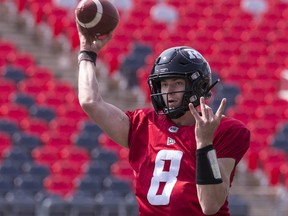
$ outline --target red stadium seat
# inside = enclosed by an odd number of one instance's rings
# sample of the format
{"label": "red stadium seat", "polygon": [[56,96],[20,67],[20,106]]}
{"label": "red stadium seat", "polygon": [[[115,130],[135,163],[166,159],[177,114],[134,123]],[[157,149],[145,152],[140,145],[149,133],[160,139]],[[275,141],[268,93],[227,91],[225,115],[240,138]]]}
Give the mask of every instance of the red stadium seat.
{"label": "red stadium seat", "polygon": [[72,120],[76,118],[79,120],[86,120],[88,119],[88,115],[84,112],[79,104],[71,104],[67,103],[67,104],[62,105],[56,110],[58,117],[62,117],[67,119],[71,119]]}
{"label": "red stadium seat", "polygon": [[27,76],[32,80],[36,82],[38,82],[45,83],[54,79],[54,75],[52,70],[51,72],[51,69],[44,67],[43,67],[36,65],[32,65],[24,71]]}
{"label": "red stadium seat", "polygon": [[5,105],[9,103],[10,103],[10,98],[12,97],[6,97],[9,95],[1,94],[0,97],[0,103],[1,105]]}
{"label": "red stadium seat", "polygon": [[65,102],[64,98],[57,96],[56,93],[52,92],[49,92],[45,93],[39,93],[36,97],[36,102],[40,105],[44,105],[50,107],[54,109],[58,108],[59,106],[65,103]]}
{"label": "red stadium seat", "polygon": [[62,160],[68,161],[75,162],[81,166],[85,165],[90,162],[90,157],[89,152],[85,149],[80,147],[72,146],[74,147],[69,147],[65,148],[60,151],[60,156]]}
{"label": "red stadium seat", "polygon": [[3,157],[11,148],[13,144],[11,138],[9,134],[2,132],[0,132],[0,162],[2,162]]}
{"label": "red stadium seat", "polygon": [[10,119],[13,119],[17,121],[20,121],[28,117],[29,117],[29,112],[27,108],[25,106],[14,104],[10,103],[12,104],[8,104],[0,106],[0,116],[4,116]]}
{"label": "red stadium seat", "polygon": [[[64,29],[69,26],[70,22],[70,20],[67,16],[66,18],[66,10],[64,10],[60,13],[58,10],[56,13],[55,11],[47,17],[47,22],[50,27],[52,31],[52,35],[55,37],[56,37],[63,33],[63,29]],[[62,13],[63,11],[63,14],[60,14]]]}
{"label": "red stadium seat", "polygon": [[10,53],[7,57],[7,61],[12,64],[13,64],[13,66],[24,70],[33,65],[36,63],[34,58],[31,54],[27,53]]}
{"label": "red stadium seat", "polygon": [[2,78],[0,78],[0,90],[1,94],[6,95],[8,99],[9,97],[9,95],[15,92],[16,92],[17,88],[15,83],[11,80],[6,79]]}
{"label": "red stadium seat", "polygon": [[54,92],[59,96],[57,97],[64,97],[68,94],[75,91],[71,83],[65,81],[57,80],[50,80],[50,81],[46,83],[46,86],[47,90]]}
{"label": "red stadium seat", "polygon": [[48,123],[44,120],[38,118],[28,117],[29,118],[22,119],[20,122],[20,126],[22,130],[30,133],[33,134],[40,136],[47,132],[49,130]]}
{"label": "red stadium seat", "polygon": [[49,9],[51,6],[51,0],[26,0],[28,1],[26,7],[27,9],[31,14],[34,20],[34,24],[37,26],[42,23],[44,18],[45,13],[45,9],[46,11],[48,6]]}
{"label": "red stadium seat", "polygon": [[76,183],[72,181],[72,179],[68,177],[64,177],[60,175],[51,176],[53,175],[46,177],[43,182],[43,184],[45,188],[48,192],[53,194],[62,196],[63,197],[67,197],[73,193],[76,187]]}
{"label": "red stadium seat", "polygon": [[54,148],[50,146],[40,146],[42,147],[38,147],[32,150],[31,154],[33,159],[34,159],[36,163],[50,167],[51,165],[60,159],[59,153],[59,149],[58,148]]}
{"label": "red stadium seat", "polygon": [[57,131],[53,131],[49,130],[41,136],[41,139],[44,145],[49,147],[56,148],[59,150],[64,149],[62,148],[70,147],[72,146],[72,142],[70,136],[64,135]]}
{"label": "red stadium seat", "polygon": [[130,180],[128,181],[132,182],[134,178],[133,168],[132,170],[131,166],[128,161],[124,160],[119,160],[111,165],[111,174],[121,179]]}
{"label": "red stadium seat", "polygon": [[103,133],[98,137],[99,143],[103,148],[104,148],[108,150],[115,151],[115,152],[119,152],[123,147],[122,147],[118,144],[115,142],[104,133]]}
{"label": "red stadium seat", "polygon": [[23,80],[18,83],[18,89],[24,93],[33,96],[35,96],[42,92],[47,92],[47,89],[45,85],[45,82],[36,82],[32,79],[26,79],[28,80]]}
{"label": "red stadium seat", "polygon": [[60,160],[55,162],[51,165],[51,175],[55,175],[60,176],[65,179],[65,178],[69,178],[71,182],[72,181],[81,178],[84,173],[84,169],[83,166],[75,161]]}
{"label": "red stadium seat", "polygon": [[59,133],[63,135],[64,136],[70,136],[75,133],[78,133],[78,124],[77,126],[78,119],[76,118],[74,119],[62,117],[63,118],[57,118],[52,120],[49,124],[49,128],[51,131]]}
{"label": "red stadium seat", "polygon": [[13,43],[11,42],[0,39],[0,58],[6,62],[7,58],[7,56],[8,56],[17,52],[17,49]]}

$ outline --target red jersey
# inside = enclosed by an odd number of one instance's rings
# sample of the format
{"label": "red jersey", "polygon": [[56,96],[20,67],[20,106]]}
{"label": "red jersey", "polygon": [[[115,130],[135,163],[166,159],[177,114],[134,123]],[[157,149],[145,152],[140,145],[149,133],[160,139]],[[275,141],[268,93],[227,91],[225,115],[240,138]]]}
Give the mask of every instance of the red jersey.
{"label": "red jersey", "polygon": [[[140,216],[150,216],[154,215],[161,216],[180,216],[200,216],[204,215],[202,211],[198,200],[196,186],[196,146],[194,126],[178,126],[165,116],[158,116],[153,109],[148,108],[146,109],[138,109],[132,112],[126,112],[130,120],[129,145],[129,161],[135,173],[135,192],[139,207]],[[248,149],[250,140],[250,132],[240,121],[230,118],[224,117],[214,135],[213,144],[218,158],[234,158],[237,165],[240,160]],[[227,200],[216,215],[226,216],[230,215]],[[232,183],[235,171],[235,166],[231,175],[231,181]]]}

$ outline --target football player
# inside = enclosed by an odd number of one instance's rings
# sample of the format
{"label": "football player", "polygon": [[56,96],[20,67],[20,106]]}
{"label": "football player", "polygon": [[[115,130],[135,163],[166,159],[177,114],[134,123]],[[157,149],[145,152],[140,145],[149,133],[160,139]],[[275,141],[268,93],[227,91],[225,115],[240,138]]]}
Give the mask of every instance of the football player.
{"label": "football player", "polygon": [[163,51],[156,60],[148,80],[153,108],[140,108],[133,111],[124,111],[105,101],[100,94],[95,70],[96,58],[101,49],[111,38],[111,34],[103,39],[98,39],[86,37],[79,32],[80,40],[79,67],[79,100],[83,109],[96,124],[102,128],[104,132],[120,145],[129,149],[129,161],[135,174],[135,192],[141,216],[155,215],[160,216],[168,216],[214,215],[229,216],[229,212],[227,199],[237,165],[249,147],[250,139],[250,132],[241,121],[223,116],[226,101],[223,97],[218,109],[215,113],[204,101],[211,96],[211,89],[217,81],[212,83],[210,66],[203,56],[195,49],[185,46],[173,47]]}

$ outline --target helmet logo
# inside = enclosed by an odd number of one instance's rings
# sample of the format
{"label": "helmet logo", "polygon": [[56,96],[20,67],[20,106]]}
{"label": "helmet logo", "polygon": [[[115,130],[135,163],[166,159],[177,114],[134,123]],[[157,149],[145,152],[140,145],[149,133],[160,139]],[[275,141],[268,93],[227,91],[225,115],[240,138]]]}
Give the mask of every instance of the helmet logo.
{"label": "helmet logo", "polygon": [[196,80],[199,76],[200,78],[200,76],[199,72],[196,72],[192,74],[191,77],[192,80]]}
{"label": "helmet logo", "polygon": [[196,101],[197,100],[197,96],[195,95],[194,95],[190,97],[190,101],[191,103]]}
{"label": "helmet logo", "polygon": [[190,60],[195,59],[201,59],[202,57],[200,53],[195,50],[191,49],[185,49],[185,50],[188,54],[189,55],[189,59],[192,59]]}

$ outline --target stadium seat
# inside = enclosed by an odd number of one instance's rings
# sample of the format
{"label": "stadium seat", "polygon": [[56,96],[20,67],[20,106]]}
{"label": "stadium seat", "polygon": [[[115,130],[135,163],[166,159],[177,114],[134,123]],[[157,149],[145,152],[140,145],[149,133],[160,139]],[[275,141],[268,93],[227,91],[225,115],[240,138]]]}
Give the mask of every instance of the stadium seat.
{"label": "stadium seat", "polygon": [[98,125],[90,120],[86,120],[88,121],[83,121],[78,125],[79,127],[79,131],[86,132],[91,135],[96,135],[94,136],[102,134],[103,131],[102,130]]}
{"label": "stadium seat", "polygon": [[[89,196],[86,194],[81,193],[77,192],[79,193],[74,193],[70,198],[69,196],[68,202],[71,207],[70,210],[70,216],[85,216],[83,215],[91,216],[98,215],[97,209],[96,208],[96,204],[94,198],[94,197]],[[91,188],[89,189],[94,190],[94,188]]]}
{"label": "stadium seat", "polygon": [[63,179],[69,179],[70,182],[82,177],[84,173],[84,170],[83,165],[80,164],[75,161],[62,160],[58,160],[51,164],[51,175],[56,176],[63,177]]}
{"label": "stadium seat", "polygon": [[40,82],[36,82],[32,79],[25,79],[27,80],[23,80],[18,83],[18,90],[23,93],[29,95],[36,97],[35,96],[42,92],[47,92],[47,89],[45,87],[45,82],[47,81]]}
{"label": "stadium seat", "polygon": [[0,176],[6,178],[10,178],[8,179],[12,180],[16,177],[22,173],[22,172],[19,166],[14,164],[15,163],[7,162],[4,161],[1,165],[0,170]]}
{"label": "stadium seat", "polygon": [[46,120],[37,118],[35,117],[31,117],[24,119],[20,121],[20,128],[25,132],[39,136],[43,135],[45,133],[49,130],[48,123],[47,124]]}
{"label": "stadium seat", "polygon": [[102,181],[105,178],[109,176],[110,176],[110,168],[109,164],[99,161],[92,161],[91,163],[85,166],[85,172],[87,177],[90,177],[96,179],[94,180],[98,179]]}
{"label": "stadium seat", "polygon": [[211,107],[215,112],[219,106],[220,102],[221,102],[222,98],[226,98],[227,100],[225,111],[226,112],[228,108],[234,105],[235,105],[235,99],[240,92],[240,91],[239,87],[232,84],[223,84],[221,88],[219,88],[215,94],[215,96],[211,104]]}
{"label": "stadium seat", "polygon": [[9,192],[14,190],[14,186],[13,182],[10,177],[4,176],[1,175],[0,180],[0,195],[1,199],[2,197],[6,197],[4,196]]}
{"label": "stadium seat", "polygon": [[50,171],[48,167],[43,165],[38,164],[33,161],[22,164],[22,168],[23,174],[30,175],[34,177],[34,178],[42,181],[45,178],[50,175]]}
{"label": "stadium seat", "polygon": [[44,105],[38,105],[34,104],[36,105],[31,106],[29,110],[31,116],[34,117],[45,120],[45,121],[49,122],[56,117],[56,111],[54,109]]}
{"label": "stadium seat", "polygon": [[54,74],[52,70],[46,67],[41,66],[37,65],[32,65],[24,71],[26,75],[27,76],[28,76],[30,80],[32,80],[36,82],[46,83],[54,79]]}
{"label": "stadium seat", "polygon": [[65,103],[65,99],[56,94],[57,93],[52,92],[48,92],[46,93],[40,93],[36,96],[36,100],[37,104],[44,106],[50,107],[51,108],[56,109],[61,105]]}
{"label": "stadium seat", "polygon": [[28,14],[29,18],[26,19],[28,25],[33,26],[38,26],[42,23],[43,19],[45,4],[44,2],[44,4],[37,1],[33,1],[28,3],[27,3],[26,7]]}
{"label": "stadium seat", "polygon": [[53,37],[55,40],[57,36],[61,33],[63,28],[65,28],[65,23],[67,19],[64,18],[68,18],[68,12],[66,9],[58,7],[54,5],[53,7],[47,7],[44,11],[44,20],[46,24],[47,24],[51,31]]}
{"label": "stadium seat", "polygon": [[7,118],[12,119],[18,122],[25,118],[29,117],[29,111],[25,106],[17,104],[9,103],[11,104],[8,104],[0,106],[0,116],[5,116]]}
{"label": "stadium seat", "polygon": [[3,94],[3,96],[1,93],[0,98],[0,104],[2,105],[6,105],[10,103],[10,98]]}
{"label": "stadium seat", "polygon": [[15,190],[22,191],[23,191],[34,196],[37,193],[43,190],[43,188],[42,179],[37,178],[36,179],[34,175],[30,174],[24,174],[17,176],[14,180]]}
{"label": "stadium seat", "polygon": [[59,96],[65,96],[65,95],[75,91],[72,85],[68,82],[63,81],[59,80],[55,79],[57,80],[52,80],[48,82],[47,83],[46,85],[48,90],[54,92]]}
{"label": "stadium seat", "polygon": [[101,148],[96,148],[98,149],[93,149],[93,151],[91,153],[91,160],[97,162],[107,164],[109,166],[110,166],[119,159],[116,152],[110,150],[106,150]]}
{"label": "stadium seat", "polygon": [[119,152],[123,147],[118,144],[111,139],[111,138],[106,135],[108,134],[103,133],[99,136],[98,140],[101,147],[108,150],[116,152]]}
{"label": "stadium seat", "polygon": [[79,104],[79,103],[77,104],[64,104],[58,107],[56,111],[58,117],[63,117],[67,119],[75,120],[75,116],[77,116],[79,121],[82,120],[87,120],[88,118],[87,114],[83,111]]}
{"label": "stadium seat", "polygon": [[32,160],[30,153],[28,150],[20,147],[16,147],[14,146],[10,151],[5,154],[3,159],[4,159],[5,162],[13,164],[13,166],[19,167],[19,168],[26,162],[28,162]]}
{"label": "stadium seat", "polygon": [[42,144],[40,137],[34,134],[27,133],[23,132],[21,132],[14,134],[12,137],[13,143],[15,147],[17,147],[25,149],[29,151],[30,151],[35,148],[41,146]]}
{"label": "stadium seat", "polygon": [[7,56],[7,61],[12,64],[13,64],[14,67],[19,68],[23,70],[24,70],[31,66],[32,65],[36,64],[34,57],[31,54],[27,53],[22,53],[16,52],[18,53],[13,53]]}
{"label": "stadium seat", "polygon": [[0,118],[0,132],[3,132],[8,134],[12,136],[15,133],[20,131],[18,130],[20,130],[17,122],[16,121],[11,119],[5,118],[1,117],[3,118]]}
{"label": "stadium seat", "polygon": [[82,194],[86,194],[87,196],[91,196],[93,197],[98,193],[103,190],[102,179],[98,178],[96,178],[93,176],[87,175],[89,176],[85,176],[83,179],[79,179],[79,180],[77,183],[77,191],[74,193],[81,192]]}
{"label": "stadium seat", "polygon": [[73,143],[78,146],[86,149],[90,151],[91,151],[95,148],[98,148],[99,146],[98,138],[97,134],[92,134],[85,131],[84,131],[77,134],[73,137]]}
{"label": "stadium seat", "polygon": [[59,153],[62,160],[65,160],[72,163],[77,163],[77,164],[82,166],[88,164],[90,161],[90,152],[83,148],[74,146],[70,146],[72,147],[68,147],[61,150],[60,153]]}
{"label": "stadium seat", "polygon": [[58,195],[50,195],[46,197],[45,197],[41,203],[39,209],[39,215],[44,216],[58,215],[65,216],[70,216],[70,210],[69,203],[62,197]]}
{"label": "stadium seat", "polygon": [[122,197],[118,194],[113,191],[109,190],[110,191],[106,191],[98,193],[95,197],[96,207],[96,212],[100,213],[98,214],[101,215],[118,215],[122,213],[124,215],[126,215],[125,208],[125,203]]}
{"label": "stadium seat", "polygon": [[32,157],[36,163],[42,165],[50,167],[53,163],[60,159],[60,156],[58,155],[59,149],[54,147],[48,146],[41,146],[43,147],[38,147],[34,149],[33,149],[31,153]]}
{"label": "stadium seat", "polygon": [[277,176],[275,172],[274,174],[274,167],[278,167],[286,161],[286,153],[282,150],[271,147],[268,147],[259,151],[259,156],[258,167],[263,170],[268,179],[268,182],[272,185],[276,185],[274,184],[278,183],[278,174]]}
{"label": "stadium seat", "polygon": [[9,67],[9,66],[4,69],[4,74],[3,74],[5,78],[6,79],[11,80],[16,83],[18,83],[18,82],[27,78],[23,70],[15,67]]}
{"label": "stadium seat", "polygon": [[6,79],[3,77],[1,77],[0,80],[0,92],[8,97],[9,97],[10,94],[16,92],[17,88],[15,83],[11,80],[10,79]]}
{"label": "stadium seat", "polygon": [[278,148],[288,153],[288,134],[284,133],[280,133],[282,132],[279,133],[275,133],[275,136],[272,138],[271,142],[271,144],[274,148]]}
{"label": "stadium seat", "polygon": [[68,196],[74,192],[75,190],[76,185],[74,180],[66,176],[65,177],[61,175],[50,175],[43,180],[44,188],[49,192],[52,194],[61,196],[63,198]]}
{"label": "stadium seat", "polygon": [[33,105],[35,104],[35,100],[33,96],[25,94],[26,93],[16,92],[14,93],[12,93],[11,97],[11,101],[16,104],[22,105],[28,107],[26,108],[30,108]]}
{"label": "stadium seat", "polygon": [[56,118],[50,121],[49,125],[49,129],[52,131],[56,132],[62,135],[63,136],[70,136],[75,133],[78,133],[77,120],[78,120],[77,118],[74,120],[70,118],[68,119],[64,117],[58,117],[60,118]]}
{"label": "stadium seat", "polygon": [[60,151],[62,149],[67,147],[71,147],[73,144],[71,140],[70,136],[64,136],[60,133],[57,131],[53,131],[49,130],[41,136],[41,139],[43,143],[43,145],[54,148],[56,148]]}
{"label": "stadium seat", "polygon": [[87,177],[90,177],[96,180],[97,179],[99,179],[101,181],[105,178],[111,175],[110,168],[109,164],[101,162],[102,161],[92,161],[90,164],[86,165],[85,170],[85,174],[86,172]]}
{"label": "stadium seat", "polygon": [[9,204],[10,204],[12,212],[11,215],[16,216],[31,215],[35,215],[36,211],[35,200],[34,202],[34,197],[28,193],[27,193],[24,191],[11,191],[6,195],[6,199]]}
{"label": "stadium seat", "polygon": [[129,160],[119,160],[117,161],[111,165],[111,174],[116,177],[124,179],[131,182],[134,178],[134,174],[131,166],[128,161]]}
{"label": "stadium seat", "polygon": [[125,180],[121,178],[109,176],[110,177],[106,177],[103,181],[103,184],[104,190],[111,191],[113,191],[113,193],[117,193],[120,197],[124,197],[133,191],[132,186],[130,182],[130,181]]}
{"label": "stadium seat", "polygon": [[13,144],[13,142],[10,135],[4,132],[0,132],[0,156],[1,154],[0,159],[1,157],[0,161],[2,161],[3,157],[4,156],[6,152],[10,150]]}

